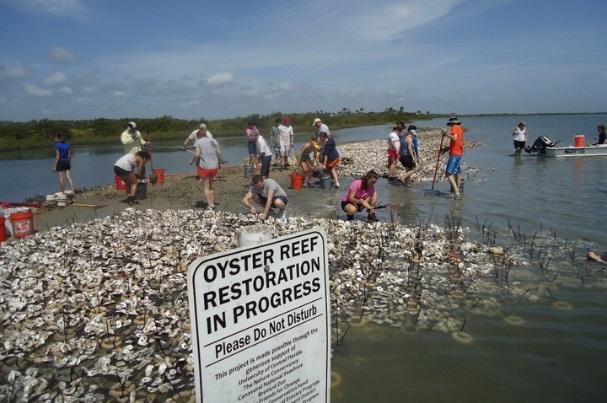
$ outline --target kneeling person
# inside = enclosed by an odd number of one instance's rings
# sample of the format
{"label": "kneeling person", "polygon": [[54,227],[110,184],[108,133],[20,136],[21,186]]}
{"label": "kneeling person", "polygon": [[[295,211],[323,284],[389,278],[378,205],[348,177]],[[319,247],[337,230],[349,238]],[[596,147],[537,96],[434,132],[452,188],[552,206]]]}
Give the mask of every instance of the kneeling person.
{"label": "kneeling person", "polygon": [[355,179],[342,197],[341,204],[343,211],[346,212],[348,221],[353,220],[355,214],[367,208],[369,222],[379,221],[378,220],[375,214],[375,209],[377,201],[377,194],[375,188],[378,178],[378,173],[373,170],[368,172],[361,178]]}
{"label": "kneeling person", "polygon": [[264,208],[259,215],[260,220],[265,220],[269,215],[270,209],[274,207],[280,210],[279,216],[282,216],[288,202],[287,194],[277,182],[270,178],[263,179],[265,178],[260,175],[255,175],[252,179],[252,183],[250,189],[242,200],[243,205],[244,205],[250,209],[251,213],[256,214],[257,211],[253,203],[256,202]]}

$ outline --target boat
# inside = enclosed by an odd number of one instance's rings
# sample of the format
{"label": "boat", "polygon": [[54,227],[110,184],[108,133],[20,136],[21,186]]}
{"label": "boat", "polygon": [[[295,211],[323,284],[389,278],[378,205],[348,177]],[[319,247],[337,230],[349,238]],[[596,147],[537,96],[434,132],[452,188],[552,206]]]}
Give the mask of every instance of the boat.
{"label": "boat", "polygon": [[552,157],[575,157],[598,156],[607,156],[607,144],[593,145],[585,145],[576,141],[576,145],[566,146],[558,146],[558,142],[553,142],[548,138],[544,136],[540,136],[535,141],[531,147],[526,147],[525,151],[533,155]]}

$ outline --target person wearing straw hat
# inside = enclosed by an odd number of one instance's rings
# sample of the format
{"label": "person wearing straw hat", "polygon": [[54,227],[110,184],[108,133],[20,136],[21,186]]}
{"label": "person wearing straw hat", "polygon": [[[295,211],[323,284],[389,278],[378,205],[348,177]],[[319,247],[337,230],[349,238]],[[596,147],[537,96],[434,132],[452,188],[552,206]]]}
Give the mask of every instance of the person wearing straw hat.
{"label": "person wearing straw hat", "polygon": [[522,120],[513,131],[513,139],[515,151],[515,156],[520,156],[525,147],[527,139],[527,124]]}
{"label": "person wearing straw hat", "polygon": [[460,181],[459,175],[461,170],[460,169],[461,158],[463,154],[464,142],[464,133],[460,122],[457,117],[451,117],[446,125],[450,126],[450,131],[443,131],[443,137],[448,137],[450,140],[450,145],[444,149],[444,152],[449,151],[449,157],[445,171],[445,175],[451,186],[451,192],[455,194],[455,197],[459,199],[460,197],[459,187]]}
{"label": "person wearing straw hat", "polygon": [[137,152],[142,150],[142,146],[147,144],[143,138],[141,134],[137,129],[137,125],[133,120],[127,124],[127,128],[121,133],[121,141],[124,147],[124,152],[125,154],[129,153],[134,154]]}
{"label": "person wearing straw hat", "polygon": [[199,124],[199,128],[193,131],[188,135],[184,141],[182,148],[184,150],[190,143],[194,144],[197,140],[198,139],[202,137],[207,137],[212,139],[213,137],[212,133],[207,129],[207,125],[204,123]]}
{"label": "person wearing straw hat", "polygon": [[316,140],[319,141],[321,133],[326,133],[329,138],[331,134],[329,127],[325,124],[324,124],[320,118],[315,118],[313,122],[313,127],[317,128],[316,129]]}

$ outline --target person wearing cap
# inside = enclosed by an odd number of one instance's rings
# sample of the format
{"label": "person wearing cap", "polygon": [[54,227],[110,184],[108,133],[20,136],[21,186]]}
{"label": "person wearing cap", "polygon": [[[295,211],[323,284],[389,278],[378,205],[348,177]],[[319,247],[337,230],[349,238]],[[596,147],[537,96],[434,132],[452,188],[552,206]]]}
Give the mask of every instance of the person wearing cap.
{"label": "person wearing cap", "polygon": [[188,135],[184,141],[182,148],[183,149],[185,149],[190,143],[194,143],[200,138],[204,136],[205,136],[212,139],[213,137],[212,133],[207,129],[207,125],[204,123],[199,124],[199,128],[193,131]]}
{"label": "person wearing cap", "polygon": [[194,144],[194,158],[197,165],[197,173],[200,178],[202,184],[204,201],[206,202],[208,209],[214,209],[214,197],[213,180],[217,175],[218,171],[221,167],[220,163],[221,159],[221,152],[219,144],[215,139],[208,137],[207,131],[198,130],[197,134],[198,138]]}
{"label": "person wearing cap", "polygon": [[337,168],[339,164],[339,154],[336,148],[336,144],[334,139],[329,137],[329,135],[324,131],[320,133],[321,155],[321,163],[330,174],[333,181],[335,187],[339,189],[340,185],[338,179]]}
{"label": "person wearing cap", "polygon": [[461,122],[455,117],[451,117],[446,125],[451,126],[449,131],[444,130],[442,136],[450,138],[450,143],[449,147],[445,148],[444,151],[449,151],[449,157],[446,169],[445,174],[451,186],[451,192],[454,193],[456,198],[460,198],[460,194],[459,190],[460,180],[459,175],[461,170],[460,169],[461,158],[463,154],[464,142],[464,133],[461,127]]}
{"label": "person wearing cap", "polygon": [[515,156],[520,156],[525,146],[527,139],[527,126],[525,122],[521,121],[514,130],[512,135],[514,144],[515,152]]}
{"label": "person wearing cap", "polygon": [[320,118],[315,118],[313,122],[313,125],[316,129],[316,140],[319,141],[320,139],[320,134],[322,133],[326,133],[329,138],[331,135],[329,127],[325,124],[324,124]]}
{"label": "person wearing cap", "polygon": [[278,127],[279,153],[280,159],[282,164],[280,169],[286,169],[288,165],[288,158],[290,151],[293,147],[294,133],[290,120],[286,115],[282,120],[282,123]]}
{"label": "person wearing cap", "polygon": [[137,126],[135,122],[132,121],[127,124],[127,128],[122,132],[121,137],[121,141],[124,146],[124,151],[126,155],[128,153],[133,154],[137,152],[142,150],[142,147],[147,143],[143,139],[141,133],[137,130]]}

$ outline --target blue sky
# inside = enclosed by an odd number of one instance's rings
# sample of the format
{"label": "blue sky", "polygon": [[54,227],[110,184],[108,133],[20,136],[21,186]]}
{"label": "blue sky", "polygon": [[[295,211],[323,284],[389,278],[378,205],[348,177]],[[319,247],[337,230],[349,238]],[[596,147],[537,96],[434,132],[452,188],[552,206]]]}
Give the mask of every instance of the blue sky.
{"label": "blue sky", "polygon": [[0,120],[71,119],[106,117],[150,117],[168,115],[180,118],[214,118],[273,112],[337,111],[343,107],[382,110],[388,106],[443,113],[542,112],[583,112],[606,111],[605,94],[607,87],[607,2],[600,0],[415,0],[401,1],[379,0],[230,1],[90,0],[0,0]]}

